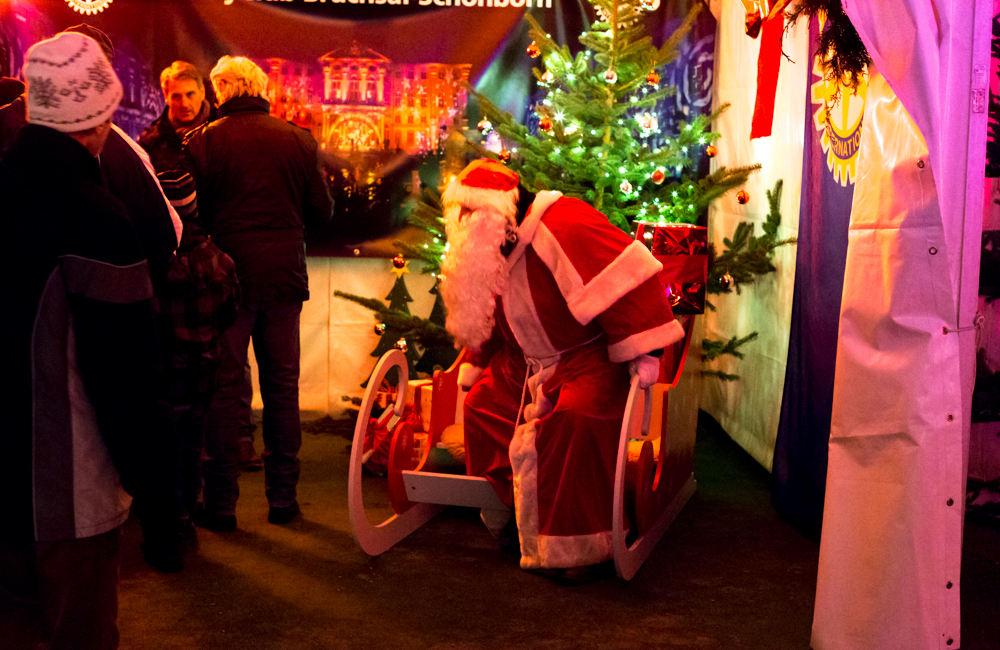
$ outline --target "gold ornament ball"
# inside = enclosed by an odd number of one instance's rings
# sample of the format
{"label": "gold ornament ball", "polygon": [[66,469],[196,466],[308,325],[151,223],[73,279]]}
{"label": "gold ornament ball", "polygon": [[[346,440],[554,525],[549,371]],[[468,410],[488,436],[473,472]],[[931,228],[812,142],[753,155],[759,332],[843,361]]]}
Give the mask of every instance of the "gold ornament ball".
{"label": "gold ornament ball", "polygon": [[608,69],[603,76],[606,82],[610,84],[616,83],[618,77],[616,72],[612,69]]}
{"label": "gold ornament ball", "polygon": [[647,83],[654,86],[658,84],[660,79],[659,75],[655,71],[651,71],[651,72],[647,74],[646,79]]}
{"label": "gold ornament ball", "polygon": [[484,135],[488,135],[493,129],[491,122],[488,119],[484,118],[478,122],[477,127],[480,132]]}
{"label": "gold ornament ball", "polygon": [[511,155],[509,151],[503,148],[498,154],[499,160],[505,164],[509,162]]}
{"label": "gold ornament ball", "polygon": [[383,323],[377,323],[374,327],[374,333],[380,336],[384,334],[386,330],[386,325]]}
{"label": "gold ornament ball", "polygon": [[553,125],[551,119],[544,117],[539,120],[539,128],[545,131],[550,131]]}
{"label": "gold ornament ball", "polygon": [[721,288],[728,291],[733,284],[733,280],[732,276],[727,272],[720,280]]}
{"label": "gold ornament ball", "polygon": [[736,197],[739,204],[745,204],[749,201],[750,197],[749,193],[744,190],[740,190]]}
{"label": "gold ornament ball", "polygon": [[360,254],[360,250],[356,248],[354,249],[353,250],[353,255],[355,256],[359,256]]}
{"label": "gold ornament ball", "polygon": [[665,173],[661,170],[657,169],[652,173],[651,178],[655,184],[659,185],[663,183],[665,179]]}
{"label": "gold ornament ball", "polygon": [[402,255],[398,255],[393,258],[392,263],[395,269],[403,269],[406,263]]}
{"label": "gold ornament ball", "polygon": [[541,50],[539,46],[533,41],[527,48],[527,54],[533,58],[537,58],[541,54]]}
{"label": "gold ornament ball", "polygon": [[408,352],[407,351],[407,342],[405,338],[401,338],[395,343],[394,347],[404,353]]}
{"label": "gold ornament ball", "polygon": [[706,155],[711,158],[714,158],[717,154],[717,148],[713,145],[708,145],[705,150]]}

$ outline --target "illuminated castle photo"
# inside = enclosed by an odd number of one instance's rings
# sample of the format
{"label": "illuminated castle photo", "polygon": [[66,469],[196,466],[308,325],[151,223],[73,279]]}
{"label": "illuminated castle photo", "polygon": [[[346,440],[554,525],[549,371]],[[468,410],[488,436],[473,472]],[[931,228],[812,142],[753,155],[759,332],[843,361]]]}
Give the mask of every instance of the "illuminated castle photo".
{"label": "illuminated castle photo", "polygon": [[278,58],[270,58],[258,62],[268,75],[272,115],[309,129],[325,151],[354,151],[403,150],[409,152],[427,152],[439,148],[439,140],[449,127],[466,128],[465,110],[467,95],[462,83],[468,80],[470,64],[448,65],[435,63],[397,64],[375,51],[354,44],[349,47],[329,52],[318,59],[318,65],[298,63]]}

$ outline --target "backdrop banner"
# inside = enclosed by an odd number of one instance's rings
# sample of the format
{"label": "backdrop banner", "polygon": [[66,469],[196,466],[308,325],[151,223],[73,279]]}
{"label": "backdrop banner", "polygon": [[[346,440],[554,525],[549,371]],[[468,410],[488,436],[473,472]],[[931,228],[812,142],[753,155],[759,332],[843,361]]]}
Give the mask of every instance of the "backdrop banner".
{"label": "backdrop banner", "polygon": [[[531,70],[541,63],[525,53],[531,41],[524,15],[529,11],[550,34],[574,52],[582,49],[577,37],[594,19],[592,6],[584,0],[392,0],[382,2],[201,0],[0,0],[0,75],[18,76],[28,46],[67,27],[85,22],[106,32],[116,47],[114,66],[125,87],[125,99],[114,121],[133,137],[161,115],[164,107],[158,73],[177,59],[193,63],[206,77],[222,54],[253,58],[269,76],[273,115],[309,129],[321,146],[336,203],[334,218],[328,228],[306,228],[311,299],[304,305],[301,320],[300,407],[337,416],[345,410],[344,396],[358,396],[376,360],[370,356],[379,343],[370,310],[332,296],[335,289],[377,299],[385,297],[395,283],[389,260],[398,253],[394,241],[418,242],[422,232],[405,225],[407,199],[419,195],[423,187],[439,187],[450,172],[465,164],[464,138],[479,140],[479,110],[466,82],[532,129],[538,128],[533,106],[544,95]],[[711,110],[716,23],[710,12],[703,10],[690,34],[679,45],[678,58],[659,72],[663,83],[678,87],[672,101],[661,102],[657,118],[665,137],[682,121]],[[662,45],[698,0],[663,0],[646,20],[653,44]],[[404,278],[415,301],[408,306],[412,314],[427,317],[434,306],[433,279],[413,268]],[[72,7],[101,8],[100,12],[82,15]]]}

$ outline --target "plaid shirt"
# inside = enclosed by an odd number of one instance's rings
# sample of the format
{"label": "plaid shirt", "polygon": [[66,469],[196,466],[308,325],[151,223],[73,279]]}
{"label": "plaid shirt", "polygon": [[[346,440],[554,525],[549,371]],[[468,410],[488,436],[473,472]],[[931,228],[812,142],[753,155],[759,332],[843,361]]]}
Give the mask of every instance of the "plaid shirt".
{"label": "plaid shirt", "polygon": [[164,192],[182,218],[184,229],[180,245],[175,256],[171,259],[165,281],[157,289],[153,304],[157,311],[167,353],[170,394],[175,416],[197,416],[207,407],[215,388],[219,361],[219,335],[235,321],[240,295],[234,261],[215,246],[197,221],[197,207],[193,181],[187,173],[165,172],[159,175]]}

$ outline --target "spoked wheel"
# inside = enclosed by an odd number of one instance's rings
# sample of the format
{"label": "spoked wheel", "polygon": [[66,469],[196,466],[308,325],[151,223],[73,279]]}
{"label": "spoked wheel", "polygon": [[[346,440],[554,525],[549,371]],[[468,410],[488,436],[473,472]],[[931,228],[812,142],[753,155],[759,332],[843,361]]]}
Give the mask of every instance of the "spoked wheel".
{"label": "spoked wheel", "polygon": [[387,408],[379,419],[379,425],[394,429],[404,413],[408,375],[408,368],[405,356],[401,351],[393,349],[383,355],[376,366],[362,402],[355,430],[351,453],[348,490],[348,506],[350,523],[356,540],[364,552],[372,556],[380,555],[442,511],[445,506],[423,503],[408,503],[401,507],[395,507],[397,513],[379,524],[371,524],[365,513],[362,491],[362,468],[365,440],[372,408],[376,400],[378,389],[388,372],[394,367],[398,367],[399,390],[392,408]]}

